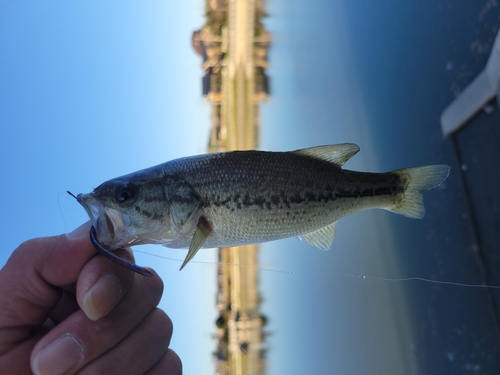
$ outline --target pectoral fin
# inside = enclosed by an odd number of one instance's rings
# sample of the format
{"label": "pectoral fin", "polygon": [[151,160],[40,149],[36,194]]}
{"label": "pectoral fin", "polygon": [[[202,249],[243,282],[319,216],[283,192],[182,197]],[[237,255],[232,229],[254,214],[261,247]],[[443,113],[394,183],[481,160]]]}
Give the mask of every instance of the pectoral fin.
{"label": "pectoral fin", "polygon": [[328,250],[333,242],[338,221],[336,221],[331,224],[325,227],[319,229],[313,232],[308,233],[302,236],[307,242],[316,247],[322,250]]}
{"label": "pectoral fin", "polygon": [[183,263],[180,268],[181,271],[191,259],[195,256],[198,251],[203,245],[208,236],[212,233],[212,226],[205,217],[201,216],[198,221],[197,228],[194,234],[189,247],[188,253]]}

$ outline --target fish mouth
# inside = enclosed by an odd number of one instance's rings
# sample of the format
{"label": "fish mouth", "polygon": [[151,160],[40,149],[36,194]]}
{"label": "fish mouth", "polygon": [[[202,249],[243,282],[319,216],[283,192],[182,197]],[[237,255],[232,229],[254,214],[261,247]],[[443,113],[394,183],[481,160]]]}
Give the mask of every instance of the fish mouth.
{"label": "fish mouth", "polygon": [[112,208],[106,207],[90,194],[79,194],[77,197],[77,201],[83,206],[87,213],[93,226],[96,230],[99,241],[103,244],[118,247],[128,243],[124,238],[127,234],[126,223],[128,216],[117,210]]}

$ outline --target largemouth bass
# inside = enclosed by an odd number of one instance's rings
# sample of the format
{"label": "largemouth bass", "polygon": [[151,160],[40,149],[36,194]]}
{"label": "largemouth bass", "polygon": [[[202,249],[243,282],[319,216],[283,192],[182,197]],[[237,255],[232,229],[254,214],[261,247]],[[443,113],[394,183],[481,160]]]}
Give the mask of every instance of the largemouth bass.
{"label": "largemouth bass", "polygon": [[242,151],[214,153],[177,159],[104,182],[90,193],[77,195],[77,200],[86,210],[102,244],[115,248],[149,243],[160,244],[170,248],[190,248],[181,269],[191,260],[200,248],[227,247],[266,242],[296,236],[321,249],[328,249],[333,241],[338,220],[342,217],[366,209],[381,208],[412,218],[423,218],[424,212],[421,191],[437,187],[447,178],[450,168],[444,164],[396,170],[388,173],[368,173],[345,170],[340,167],[360,150],[355,144],[340,144],[315,147],[288,152]]}

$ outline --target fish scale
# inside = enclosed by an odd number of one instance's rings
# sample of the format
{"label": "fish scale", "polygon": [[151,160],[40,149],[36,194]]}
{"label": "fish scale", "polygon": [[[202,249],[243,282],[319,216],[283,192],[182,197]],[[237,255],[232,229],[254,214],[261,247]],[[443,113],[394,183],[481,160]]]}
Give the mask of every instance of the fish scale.
{"label": "fish scale", "polygon": [[[404,190],[401,186],[400,175],[391,173],[381,174],[371,174],[346,171],[331,163],[291,153],[277,153],[251,151],[227,153],[224,157],[207,155],[206,159],[201,162],[196,158],[181,160],[186,169],[182,175],[202,197],[204,212],[214,223],[214,234],[207,239],[206,246],[217,247],[269,241],[294,236],[299,236],[321,228],[346,215],[368,205],[367,201],[358,198],[371,197],[374,205],[380,205],[382,200],[375,198],[382,195],[387,203],[393,199],[395,194]],[[384,194],[376,194],[378,188],[383,190]],[[206,173],[211,171],[218,173]]]}
{"label": "fish scale", "polygon": [[226,247],[265,242],[295,236],[302,237],[314,246],[325,249],[333,242],[337,221],[342,217],[365,209],[380,208],[414,218],[422,218],[424,213],[421,191],[439,186],[448,176],[449,166],[437,165],[403,169],[385,173],[366,173],[341,169],[342,165],[360,149],[351,143],[316,147],[288,152],[240,151],[200,155],[178,159],[105,182],[89,194],[79,194],[77,198],[87,211],[102,243],[112,247],[156,242],[172,248],[190,248],[182,269],[201,247]]}

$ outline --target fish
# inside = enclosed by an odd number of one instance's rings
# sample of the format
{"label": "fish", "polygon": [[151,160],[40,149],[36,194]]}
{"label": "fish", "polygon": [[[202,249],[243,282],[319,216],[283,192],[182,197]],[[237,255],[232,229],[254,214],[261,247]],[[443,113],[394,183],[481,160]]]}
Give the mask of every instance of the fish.
{"label": "fish", "polygon": [[220,248],[267,242],[296,236],[323,250],[330,248],[333,242],[338,221],[342,217],[367,209],[383,209],[412,218],[423,218],[425,211],[422,192],[439,186],[448,177],[450,168],[446,165],[433,165],[395,170],[387,173],[372,173],[353,171],[342,168],[345,163],[359,151],[359,147],[351,143],[319,146],[284,152],[275,152],[255,150],[211,153],[181,158],[106,181],[89,193],[76,195],[76,199],[87,212],[100,244],[113,249],[143,244],[158,244],[171,248],[189,248],[186,257],[180,268],[182,270],[201,248]]}

